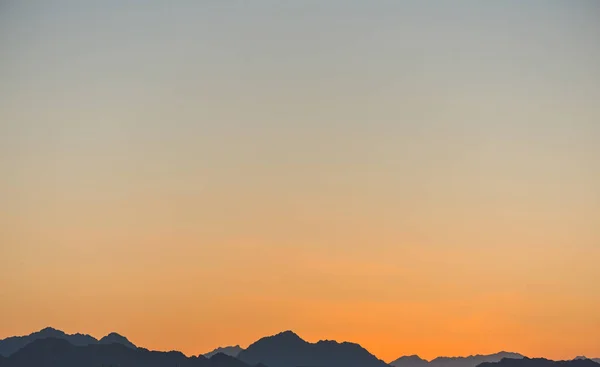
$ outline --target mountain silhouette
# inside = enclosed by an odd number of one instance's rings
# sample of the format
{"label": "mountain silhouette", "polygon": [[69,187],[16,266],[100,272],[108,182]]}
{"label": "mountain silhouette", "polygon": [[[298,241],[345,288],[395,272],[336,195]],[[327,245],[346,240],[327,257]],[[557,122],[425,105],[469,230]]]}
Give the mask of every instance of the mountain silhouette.
{"label": "mountain silhouette", "polygon": [[475,355],[464,357],[438,357],[430,361],[427,361],[415,355],[402,357],[390,363],[393,367],[475,367],[484,362],[498,362],[504,358],[508,358],[519,359],[525,357],[522,355],[517,353],[505,352],[499,352],[499,353],[488,355]]}
{"label": "mountain silhouette", "polygon": [[403,356],[390,363],[391,366],[398,367],[428,367],[429,362],[428,361],[421,358],[417,355],[412,355],[408,356]]}
{"label": "mountain silhouette", "polygon": [[134,349],[118,343],[106,344],[92,344],[85,346],[74,346],[64,339],[52,338],[47,338],[34,341],[2,361],[2,367],[84,367],[107,366],[132,367],[250,367],[238,359],[220,353],[209,359],[203,356],[193,357],[187,357],[180,352],[160,352],[139,348]]}
{"label": "mountain silhouette", "polygon": [[404,356],[388,364],[380,360],[358,344],[325,340],[314,343],[309,343],[290,330],[260,339],[244,350],[240,346],[222,347],[204,355],[188,357],[178,351],[164,352],[152,351],[137,347],[125,337],[113,332],[98,340],[87,334],[67,334],[62,331],[48,327],[30,335],[11,337],[0,340],[0,367],[180,367],[352,367],[600,367],[600,362],[581,355],[570,361],[554,361],[546,359],[530,359],[517,353],[501,352],[489,355],[474,355],[466,357],[440,357],[428,361],[416,355]]}
{"label": "mountain silhouette", "polygon": [[505,358],[498,362],[486,362],[479,365],[478,367],[600,367],[600,364],[597,363],[589,359],[578,359],[567,361],[555,361],[542,358],[536,358],[532,359],[528,358],[515,359]]}
{"label": "mountain silhouette", "polygon": [[112,343],[120,344],[133,349],[134,349],[138,348],[125,337],[118,334],[119,333],[112,332],[98,341],[99,344],[114,344]]}
{"label": "mountain silhouette", "polygon": [[76,346],[83,346],[99,342],[92,336],[84,334],[67,334],[62,331],[49,327],[47,327],[37,332],[24,336],[15,336],[0,340],[0,355],[7,357],[34,341],[39,339],[50,338],[54,338],[63,339]]}
{"label": "mountain silhouette", "polygon": [[235,357],[237,357],[239,354],[243,349],[238,345],[234,346],[220,347],[208,353],[204,354],[205,357],[210,358],[220,353],[230,356]]}
{"label": "mountain silhouette", "polygon": [[0,355],[7,357],[11,355],[34,341],[42,339],[51,338],[66,340],[72,345],[77,346],[84,346],[96,344],[112,344],[114,343],[121,344],[130,348],[138,348],[125,337],[113,332],[98,340],[90,335],[77,333],[78,334],[66,334],[65,332],[49,327],[47,327],[37,332],[24,336],[15,336],[0,340]]}
{"label": "mountain silhouette", "polygon": [[255,365],[261,363],[270,367],[390,367],[385,363],[357,344],[344,342],[340,343],[333,341],[320,341],[316,343],[308,343],[290,330],[273,336],[262,338],[238,354],[238,358],[248,364]]}

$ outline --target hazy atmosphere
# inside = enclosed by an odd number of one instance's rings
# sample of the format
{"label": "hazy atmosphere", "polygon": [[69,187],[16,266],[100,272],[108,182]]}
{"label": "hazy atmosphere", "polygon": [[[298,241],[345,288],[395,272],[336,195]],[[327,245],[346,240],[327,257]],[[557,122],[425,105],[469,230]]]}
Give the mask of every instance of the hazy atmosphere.
{"label": "hazy atmosphere", "polygon": [[116,330],[146,348],[197,354],[223,345],[247,345],[261,336],[292,329],[311,341],[330,339],[355,341],[387,361],[406,353],[425,357],[511,351],[551,358],[600,357],[600,2],[591,1],[263,1],[7,1],[0,1],[0,338],[25,334],[49,326],[100,337]]}

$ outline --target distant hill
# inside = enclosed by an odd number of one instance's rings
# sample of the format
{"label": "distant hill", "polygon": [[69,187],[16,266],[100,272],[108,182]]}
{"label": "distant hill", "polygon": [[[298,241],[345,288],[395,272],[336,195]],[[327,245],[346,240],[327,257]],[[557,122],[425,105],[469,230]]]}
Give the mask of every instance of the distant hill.
{"label": "distant hill", "polygon": [[15,336],[0,340],[0,355],[7,357],[11,355],[34,341],[47,338],[63,339],[75,346],[86,346],[100,343],[104,344],[119,343],[131,348],[136,348],[136,346],[124,337],[116,333],[111,333],[99,340],[87,334],[66,334],[65,332],[49,327],[47,327],[37,332],[24,336]]}
{"label": "distant hill", "polygon": [[248,364],[254,365],[261,363],[270,367],[390,367],[385,363],[357,344],[351,343],[340,343],[333,341],[321,341],[317,343],[308,343],[290,330],[273,336],[262,338],[238,354],[238,358]]}
{"label": "distant hill", "polygon": [[135,349],[138,348],[125,337],[113,332],[102,338],[97,342],[100,344],[114,344],[114,343],[123,345],[129,348]]}
{"label": "distant hill", "polygon": [[232,357],[222,354],[218,354],[209,359],[203,356],[193,357],[187,357],[179,352],[161,352],[151,351],[141,348],[134,349],[121,344],[114,343],[110,344],[92,344],[85,346],[74,346],[64,339],[47,338],[36,340],[3,360],[2,367],[84,367],[107,366],[134,367],[249,367],[248,365]]}
{"label": "distant hill", "polygon": [[567,361],[555,361],[542,358],[538,358],[532,359],[528,358],[516,359],[505,358],[498,362],[488,362],[480,364],[479,367],[600,367],[600,364],[597,363],[589,359],[578,359]]}
{"label": "distant hill", "polygon": [[240,354],[239,353],[244,349],[237,345],[235,346],[220,347],[208,353],[204,354],[205,357],[209,358],[217,354],[221,353],[229,356],[236,357]]}
{"label": "distant hill", "polygon": [[499,352],[499,353],[488,355],[475,355],[464,357],[438,357],[430,361],[425,360],[415,355],[402,357],[390,363],[393,367],[475,367],[484,362],[497,362],[505,358],[509,358],[520,359],[524,357],[523,355],[517,353],[505,352]]}
{"label": "distant hill", "polygon": [[408,356],[403,356],[390,363],[391,366],[398,367],[429,367],[429,361],[425,360],[421,358],[417,355],[412,355]]}
{"label": "distant hill", "polygon": [[63,339],[69,341],[72,345],[83,346],[97,343],[97,340],[92,336],[84,334],[67,334],[62,331],[47,327],[37,332],[24,336],[15,336],[0,340],[0,354],[6,357],[9,356],[25,346],[38,339],[53,338]]}

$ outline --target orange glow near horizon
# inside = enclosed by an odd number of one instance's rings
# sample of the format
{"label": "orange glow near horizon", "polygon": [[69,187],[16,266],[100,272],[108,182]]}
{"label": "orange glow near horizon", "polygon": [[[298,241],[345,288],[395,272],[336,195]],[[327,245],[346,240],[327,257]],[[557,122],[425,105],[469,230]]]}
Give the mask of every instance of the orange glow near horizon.
{"label": "orange glow near horizon", "polygon": [[114,330],[142,347],[196,355],[229,344],[246,346],[262,337],[291,329],[311,343],[324,339],[357,342],[385,361],[412,354],[428,358],[508,351],[553,359],[600,355],[600,2],[501,2],[343,1],[205,1],[168,3],[161,0],[83,2],[37,1],[4,1],[0,9],[0,338],[28,334],[47,326],[100,337]]}
{"label": "orange glow near horizon", "polygon": [[[189,355],[205,353],[219,346],[240,344],[245,347],[259,338],[291,329],[310,342],[326,339],[357,342],[386,362],[403,355],[416,354],[428,359],[443,355],[491,354],[502,350],[519,352],[528,356],[567,359],[580,354],[598,356],[596,340],[598,329],[590,315],[597,315],[594,298],[583,298],[573,290],[556,294],[556,286],[569,279],[550,279],[535,290],[516,286],[519,269],[526,268],[527,256],[522,264],[511,262],[514,278],[507,274],[504,281],[491,275],[496,270],[485,266],[460,270],[441,269],[427,278],[419,277],[422,272],[408,264],[424,264],[407,251],[402,266],[397,267],[382,261],[370,265],[367,259],[342,262],[335,260],[313,262],[300,252],[266,254],[267,248],[223,245],[222,249],[213,253],[207,260],[239,253],[225,266],[210,267],[210,262],[200,261],[201,256],[177,255],[167,252],[160,258],[149,257],[135,267],[135,260],[119,266],[111,262],[120,251],[116,248],[107,257],[106,262],[90,268],[87,272],[77,269],[60,272],[55,269],[43,270],[37,267],[31,269],[28,294],[13,288],[4,291],[22,296],[2,302],[2,313],[5,317],[0,337],[25,334],[49,325],[70,333],[81,332],[100,337],[114,331],[121,333],[138,345],[157,350],[179,350]],[[443,254],[439,260],[428,260],[441,266],[452,254]],[[267,263],[257,260],[264,256],[271,256],[271,269],[264,269]],[[402,293],[388,292],[394,287],[403,286]],[[587,264],[583,258],[579,265],[586,268]],[[191,266],[196,258],[200,266]],[[512,291],[504,287],[511,283]]]}

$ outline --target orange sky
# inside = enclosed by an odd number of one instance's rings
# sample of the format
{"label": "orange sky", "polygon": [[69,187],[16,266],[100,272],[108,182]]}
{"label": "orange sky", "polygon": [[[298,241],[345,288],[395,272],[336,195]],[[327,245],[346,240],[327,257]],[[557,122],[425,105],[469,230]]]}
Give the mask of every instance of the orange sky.
{"label": "orange sky", "polygon": [[150,1],[142,8],[110,0],[91,6],[53,2],[3,4],[0,21],[0,208],[0,337],[26,334],[47,326],[100,337],[114,330],[147,348],[199,354],[224,345],[247,345],[260,337],[291,329],[309,341],[332,339],[358,342],[386,361],[408,353],[426,357],[511,351],[559,359],[583,355],[600,358],[600,140],[599,7],[595,4],[483,2],[432,7],[421,2],[264,2],[249,5],[201,2],[173,7]]}

